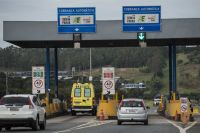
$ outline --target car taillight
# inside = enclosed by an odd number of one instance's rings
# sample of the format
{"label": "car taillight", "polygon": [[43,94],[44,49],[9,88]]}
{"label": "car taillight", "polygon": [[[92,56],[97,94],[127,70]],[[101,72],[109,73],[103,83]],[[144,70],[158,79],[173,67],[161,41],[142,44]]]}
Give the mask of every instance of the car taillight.
{"label": "car taillight", "polygon": [[120,111],[123,104],[123,101],[121,101],[119,105],[119,109]]}
{"label": "car taillight", "polygon": [[142,103],[142,107],[144,108],[145,111],[145,106],[143,101]]}
{"label": "car taillight", "polygon": [[30,99],[30,96],[28,99],[28,104],[26,105],[29,105],[29,109],[34,109],[34,107]]}
{"label": "car taillight", "polygon": [[0,105],[4,105],[3,98],[1,98],[0,101]]}

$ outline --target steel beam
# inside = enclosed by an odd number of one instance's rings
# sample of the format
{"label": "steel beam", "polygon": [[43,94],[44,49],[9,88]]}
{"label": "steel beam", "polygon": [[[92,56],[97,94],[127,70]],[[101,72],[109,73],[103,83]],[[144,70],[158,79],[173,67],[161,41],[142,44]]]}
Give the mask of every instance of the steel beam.
{"label": "steel beam", "polygon": [[54,77],[55,81],[54,79],[55,85],[55,97],[58,98],[58,59],[57,52],[57,48],[54,48]]}
{"label": "steel beam", "polygon": [[172,48],[172,91],[175,92],[176,92],[176,45],[173,45]]}
{"label": "steel beam", "polygon": [[172,86],[172,45],[170,45],[168,46],[169,56],[169,95],[171,98]]}
{"label": "steel beam", "polygon": [[45,65],[46,77],[45,75],[46,83],[45,81],[46,85],[45,84],[46,87],[46,92],[48,92],[49,94],[50,90],[50,48],[47,47],[46,50],[46,61]]}
{"label": "steel beam", "polygon": [[170,98],[171,96],[171,92],[175,92],[177,91],[176,88],[176,45],[169,45],[169,88]]}

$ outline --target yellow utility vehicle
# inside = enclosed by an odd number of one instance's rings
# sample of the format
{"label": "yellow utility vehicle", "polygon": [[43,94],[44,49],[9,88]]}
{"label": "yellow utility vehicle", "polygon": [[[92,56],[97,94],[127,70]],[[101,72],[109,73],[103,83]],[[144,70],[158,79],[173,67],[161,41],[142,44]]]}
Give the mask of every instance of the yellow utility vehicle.
{"label": "yellow utility vehicle", "polygon": [[74,83],[72,87],[71,96],[71,113],[73,116],[76,115],[77,112],[88,112],[92,113],[92,115],[96,116],[96,110],[97,110],[96,106],[95,97],[94,88],[92,83],[83,83],[85,84],[78,83]]}

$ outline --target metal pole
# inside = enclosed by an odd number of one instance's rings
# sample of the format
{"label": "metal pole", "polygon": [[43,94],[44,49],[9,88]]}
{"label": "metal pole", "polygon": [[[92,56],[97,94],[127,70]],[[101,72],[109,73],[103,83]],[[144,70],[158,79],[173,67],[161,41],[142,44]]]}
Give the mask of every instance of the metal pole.
{"label": "metal pole", "polygon": [[172,46],[170,45],[168,46],[169,52],[169,96],[171,99],[172,85]]}
{"label": "metal pole", "polygon": [[92,74],[91,75],[92,71],[91,73],[92,70],[92,65],[91,52],[91,47],[90,49],[90,77]]}
{"label": "metal pole", "polygon": [[6,95],[9,94],[8,87],[8,72],[5,73],[6,77]]}
{"label": "metal pole", "polygon": [[55,48],[54,51],[54,71],[55,85],[55,97],[58,98],[58,61],[57,52],[57,48]]}
{"label": "metal pole", "polygon": [[50,86],[50,50],[47,46],[46,51],[46,61],[45,65],[46,69],[45,67],[46,74],[45,78],[46,76],[46,91],[48,96],[47,96],[49,100]]}
{"label": "metal pole", "polygon": [[173,92],[176,92],[176,45],[173,45],[172,48],[172,84],[173,82],[172,87]]}
{"label": "metal pole", "polygon": [[74,76],[74,71],[72,69],[72,79]]}

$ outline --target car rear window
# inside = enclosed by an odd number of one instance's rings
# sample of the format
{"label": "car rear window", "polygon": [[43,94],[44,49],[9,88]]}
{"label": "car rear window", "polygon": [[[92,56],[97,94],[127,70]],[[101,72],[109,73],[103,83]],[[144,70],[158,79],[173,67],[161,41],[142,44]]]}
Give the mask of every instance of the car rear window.
{"label": "car rear window", "polygon": [[74,92],[74,96],[77,97],[81,97],[81,89],[79,88],[75,88]]}
{"label": "car rear window", "polygon": [[30,102],[29,101],[28,97],[3,97],[0,101],[0,105],[13,106],[13,105],[17,106],[21,106],[26,105]]}
{"label": "car rear window", "polygon": [[144,105],[142,101],[123,101],[121,105],[121,107],[144,107]]}
{"label": "car rear window", "polygon": [[91,95],[91,89],[89,88],[85,88],[84,93],[85,98],[86,97],[90,97]]}
{"label": "car rear window", "polygon": [[156,97],[153,98],[155,99],[160,99],[160,96],[156,96]]}

